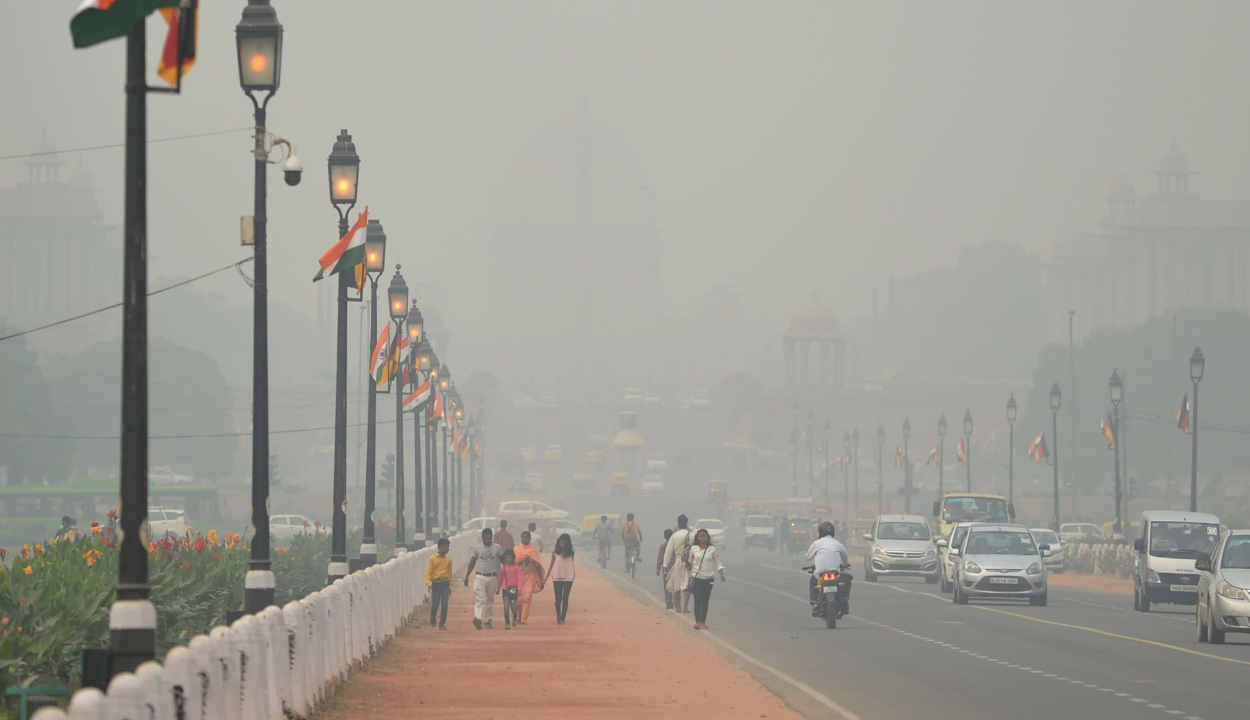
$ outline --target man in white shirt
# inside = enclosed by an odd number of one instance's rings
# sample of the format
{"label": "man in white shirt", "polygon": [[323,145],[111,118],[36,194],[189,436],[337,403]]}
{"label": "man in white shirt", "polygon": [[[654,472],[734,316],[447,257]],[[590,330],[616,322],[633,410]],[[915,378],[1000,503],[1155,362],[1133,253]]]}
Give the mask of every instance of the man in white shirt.
{"label": "man in white shirt", "polygon": [[[846,547],[834,537],[835,531],[832,522],[824,521],[818,527],[819,538],[811,544],[806,553],[805,559],[808,565],[814,565],[815,569],[810,579],[809,588],[810,601],[813,609],[813,614],[817,612],[819,597],[817,591],[817,579],[822,573],[833,571],[841,573],[843,564],[849,566],[849,556]],[[849,596],[847,607],[849,613]]]}

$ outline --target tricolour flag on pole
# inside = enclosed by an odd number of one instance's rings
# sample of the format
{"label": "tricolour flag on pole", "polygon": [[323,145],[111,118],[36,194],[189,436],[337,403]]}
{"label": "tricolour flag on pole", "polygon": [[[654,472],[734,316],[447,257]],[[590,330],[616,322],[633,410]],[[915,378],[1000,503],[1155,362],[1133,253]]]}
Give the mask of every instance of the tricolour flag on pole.
{"label": "tricolour flag on pole", "polygon": [[1101,427],[1102,433],[1106,441],[1107,448],[1114,450],[1116,446],[1116,431],[1113,420],[1109,412],[1101,422]]}
{"label": "tricolour flag on pole", "polygon": [[958,442],[957,451],[958,457],[961,463],[967,465],[968,461],[967,451],[965,445],[964,439],[960,438]]}
{"label": "tricolour flag on pole", "polygon": [[1186,392],[1177,415],[1177,426],[1184,434],[1190,434],[1190,417],[1188,396]]}
{"label": "tricolour flag on pole", "polygon": [[371,375],[378,384],[382,384],[382,379],[387,362],[390,349],[390,332],[391,326],[388,322],[384,327],[377,340],[371,359]]}
{"label": "tricolour flag on pole", "polygon": [[901,447],[896,446],[896,453],[894,463],[895,467],[901,467],[904,462],[904,455]]}
{"label": "tricolour flag on pole", "polygon": [[444,414],[443,409],[443,394],[440,392],[435,392],[431,410],[430,418],[434,420],[442,419]]}
{"label": "tricolour flag on pole", "polygon": [[366,230],[368,222],[368,208],[366,207],[346,234],[321,256],[319,262],[320,268],[313,280],[314,282],[336,273],[348,271],[363,262],[364,258]]}
{"label": "tricolour flag on pole", "polygon": [[70,27],[74,48],[85,48],[109,40],[126,36],[135,25],[157,9],[177,7],[181,0],[85,0],[81,4],[71,20]]}
{"label": "tricolour flag on pole", "polygon": [[405,397],[403,403],[403,412],[415,412],[425,406],[430,397],[432,385],[427,376],[423,383],[418,384],[414,391]]}
{"label": "tricolour flag on pole", "polygon": [[1039,462],[1046,460],[1049,456],[1049,452],[1045,440],[1044,432],[1039,432],[1030,445],[1028,451],[1028,455],[1036,461]]}
{"label": "tricolour flag on pole", "polygon": [[178,8],[161,8],[161,13],[169,28],[157,70],[159,76],[170,86],[178,87],[181,76],[187,73],[195,63],[198,40],[198,0],[184,0]]}
{"label": "tricolour flag on pole", "polygon": [[[399,338],[398,342],[393,344],[389,347],[387,356],[381,370],[380,376],[375,375],[379,386],[388,386],[392,380],[400,376],[401,368],[406,367],[405,362],[408,354],[409,340],[406,335]],[[403,386],[403,381],[401,377],[401,393]]]}
{"label": "tricolour flag on pole", "polygon": [[931,450],[926,461],[926,465],[934,464],[936,460],[936,462],[940,463],[938,446],[935,445]]}

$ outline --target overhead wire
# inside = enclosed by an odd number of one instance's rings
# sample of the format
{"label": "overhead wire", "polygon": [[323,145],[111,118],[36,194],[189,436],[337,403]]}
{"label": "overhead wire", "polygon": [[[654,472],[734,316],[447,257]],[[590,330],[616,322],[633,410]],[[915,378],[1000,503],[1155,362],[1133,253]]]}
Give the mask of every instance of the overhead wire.
{"label": "overhead wire", "polygon": [[[108,149],[124,148],[125,143],[113,143],[102,145],[92,146],[63,150],[53,150],[11,155],[0,156],[0,161],[6,160],[21,159],[51,155],[70,154]],[[255,127],[247,127],[224,130],[212,131],[152,139],[147,140],[147,144],[154,144],[244,132],[255,132]]]}

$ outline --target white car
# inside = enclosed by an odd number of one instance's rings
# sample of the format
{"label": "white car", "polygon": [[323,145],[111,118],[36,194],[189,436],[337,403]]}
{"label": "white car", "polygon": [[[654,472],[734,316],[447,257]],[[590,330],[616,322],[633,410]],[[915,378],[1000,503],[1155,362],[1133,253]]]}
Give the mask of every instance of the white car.
{"label": "white car", "polygon": [[723,549],[726,541],[725,528],[723,522],[719,519],[700,519],[695,522],[693,526],[696,531],[702,529],[708,531],[712,544]]}
{"label": "white car", "polygon": [[170,466],[159,466],[150,468],[148,475],[149,482],[154,485],[163,485],[161,486],[184,484],[191,484],[193,479],[189,476],[179,474],[173,471]]}
{"label": "white car", "polygon": [[645,406],[657,407],[662,406],[663,402],[659,394],[655,392],[648,392],[643,396],[642,403]]}
{"label": "white car", "polygon": [[148,511],[149,537],[151,541],[159,540],[171,535],[182,538],[189,528],[184,510],[150,507]]}
{"label": "white car", "polygon": [[535,448],[529,446],[520,448],[520,453],[522,461],[526,463],[532,463],[537,462],[538,458],[537,452]]}
{"label": "white car", "polygon": [[702,408],[711,407],[712,403],[712,400],[707,390],[703,389],[696,389],[693,394],[691,400],[691,406],[694,408]]}
{"label": "white car", "polygon": [[524,500],[526,501],[507,501],[501,502],[497,516],[519,517],[530,519],[567,519],[569,515],[568,511],[556,509],[540,502]]}
{"label": "white car", "polygon": [[623,395],[623,404],[628,405],[638,405],[642,403],[642,395],[641,391],[635,388],[625,388]]}
{"label": "white car", "polygon": [[1063,573],[1065,568],[1065,553],[1059,536],[1052,530],[1045,528],[1033,528],[1029,530],[1033,534],[1036,544],[1049,544],[1051,548],[1050,555],[1045,558],[1045,565],[1049,572]]}
{"label": "white car", "polygon": [[489,528],[493,529],[499,526],[496,517],[479,517],[471,519],[462,525],[462,531],[480,534],[483,529]]}
{"label": "white car", "polygon": [[524,492],[541,493],[545,491],[545,481],[544,476],[540,473],[532,472],[526,474],[519,484],[519,489]]}
{"label": "white car", "polygon": [[668,463],[666,457],[663,453],[652,453],[647,457],[646,464],[646,468],[647,472],[662,473],[668,469]]}
{"label": "white car", "polygon": [[1064,523],[1060,525],[1059,536],[1062,541],[1066,542],[1093,539],[1097,538],[1103,535],[1102,529],[1097,525],[1093,523]]}
{"label": "white car", "polygon": [[578,523],[565,519],[558,519],[554,521],[554,531],[556,539],[563,534],[569,534],[572,542],[576,545],[581,533],[581,527]]}
{"label": "white car", "polygon": [[969,528],[960,547],[955,566],[953,602],[960,605],[967,604],[970,598],[990,597],[1027,599],[1032,606],[1045,606],[1047,602],[1047,575],[1044,561],[1049,554],[1049,545],[1036,543],[1026,526],[1013,524],[979,523]]}
{"label": "white car", "polygon": [[940,584],[942,593],[948,593],[953,590],[954,566],[958,559],[958,549],[962,544],[963,538],[969,527],[977,523],[971,522],[960,522],[955,524],[947,538],[939,538],[937,542],[939,557]]}
{"label": "white car", "polygon": [[289,540],[301,534],[314,534],[317,529],[313,521],[301,515],[285,514],[283,515],[274,515],[270,517],[270,534],[271,540]]}
{"label": "white car", "polygon": [[645,495],[654,494],[663,494],[665,489],[665,484],[663,478],[658,476],[646,476],[643,480],[641,488],[641,494]]}
{"label": "white car", "polygon": [[544,449],[543,456],[544,461],[550,463],[556,463],[561,462],[563,458],[562,447],[557,444],[550,444]]}

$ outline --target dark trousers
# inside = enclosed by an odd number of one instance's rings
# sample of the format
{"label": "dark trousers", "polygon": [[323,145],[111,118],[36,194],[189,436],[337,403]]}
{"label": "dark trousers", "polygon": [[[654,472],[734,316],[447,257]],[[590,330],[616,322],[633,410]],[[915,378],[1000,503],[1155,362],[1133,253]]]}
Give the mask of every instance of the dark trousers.
{"label": "dark trousers", "polygon": [[705,623],[708,611],[713,581],[696,578],[692,580],[691,588],[694,601],[695,623]]}
{"label": "dark trousers", "polygon": [[438,625],[441,627],[445,626],[447,616],[450,594],[450,580],[435,580],[431,587],[431,599],[430,624],[434,626],[436,618],[436,612],[438,615]]}
{"label": "dark trousers", "polygon": [[518,594],[509,594],[510,590],[514,593],[520,593],[516,588],[509,589],[505,588],[501,593],[503,600],[503,612],[506,626],[519,625],[519,613]]}
{"label": "dark trousers", "polygon": [[573,581],[553,581],[555,593],[555,604],[557,620],[561,622],[565,620],[567,614],[569,597]]}

